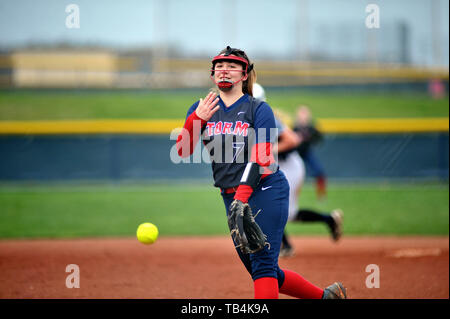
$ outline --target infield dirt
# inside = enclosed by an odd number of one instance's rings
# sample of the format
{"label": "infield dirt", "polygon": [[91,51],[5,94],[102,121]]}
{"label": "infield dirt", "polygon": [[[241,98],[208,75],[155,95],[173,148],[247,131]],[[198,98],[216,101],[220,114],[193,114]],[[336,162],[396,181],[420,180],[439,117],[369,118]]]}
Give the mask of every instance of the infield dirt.
{"label": "infield dirt", "polygon": [[[79,298],[196,299],[231,299],[253,298],[253,287],[251,279],[237,256],[229,237],[161,237],[154,245],[143,245],[133,238],[54,240],[0,240],[0,298]],[[327,237],[292,237],[297,253],[292,257],[279,259],[280,267],[296,271],[313,283],[323,288],[336,281],[341,281],[347,287],[349,298],[368,299],[449,299],[449,237],[439,237],[344,237],[339,243],[334,243]],[[72,274],[65,271],[68,264],[78,265],[80,272],[80,288],[66,288],[66,278]],[[377,265],[379,270],[379,288],[368,288],[365,281],[374,271],[366,272],[367,265]],[[281,294],[279,298],[291,298]]]}

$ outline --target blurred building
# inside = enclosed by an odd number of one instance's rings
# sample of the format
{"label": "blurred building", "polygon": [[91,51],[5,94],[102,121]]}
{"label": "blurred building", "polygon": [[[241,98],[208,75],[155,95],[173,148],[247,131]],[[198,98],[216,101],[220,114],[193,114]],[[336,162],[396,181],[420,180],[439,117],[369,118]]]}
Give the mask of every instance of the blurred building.
{"label": "blurred building", "polygon": [[[69,49],[59,49],[23,49],[0,55],[0,85],[4,87],[27,88],[206,88],[210,86],[209,71],[211,63],[209,58],[197,58],[193,59],[162,56],[152,49],[126,50],[86,49],[81,48]],[[321,61],[316,57],[313,61],[254,59],[259,82],[265,86],[290,87],[302,86],[363,84],[380,83],[402,83],[427,82],[432,79],[448,83],[448,69],[436,69],[413,66],[406,63],[387,62],[383,63],[345,61],[344,57],[339,61]],[[395,52],[396,59],[407,59],[400,49]]]}
{"label": "blurred building", "polygon": [[62,88],[85,87],[102,87],[106,88],[113,87],[117,76],[117,58],[115,54],[110,52],[92,52],[81,50],[39,50],[25,51],[13,52],[10,57],[12,73],[12,84],[16,87],[22,88],[27,87],[55,87]]}
{"label": "blurred building", "polygon": [[11,60],[11,56],[10,54],[2,53],[0,51],[0,87],[9,87],[13,86],[12,79],[12,71],[13,69]]}

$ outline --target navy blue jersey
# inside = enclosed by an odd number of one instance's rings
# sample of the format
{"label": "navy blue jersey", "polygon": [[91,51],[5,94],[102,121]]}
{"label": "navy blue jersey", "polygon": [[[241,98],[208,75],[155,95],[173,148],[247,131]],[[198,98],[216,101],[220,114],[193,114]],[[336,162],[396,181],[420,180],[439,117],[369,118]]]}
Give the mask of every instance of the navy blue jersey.
{"label": "navy blue jersey", "polygon": [[[237,102],[227,108],[219,96],[220,109],[212,116],[202,128],[201,135],[203,143],[209,151],[212,167],[214,182],[214,186],[222,188],[228,188],[238,186],[246,165],[250,160],[252,148],[256,143],[260,143],[275,142],[277,135],[274,116],[272,110],[268,104],[252,97],[245,93]],[[189,108],[186,119],[198,108],[199,100]]]}

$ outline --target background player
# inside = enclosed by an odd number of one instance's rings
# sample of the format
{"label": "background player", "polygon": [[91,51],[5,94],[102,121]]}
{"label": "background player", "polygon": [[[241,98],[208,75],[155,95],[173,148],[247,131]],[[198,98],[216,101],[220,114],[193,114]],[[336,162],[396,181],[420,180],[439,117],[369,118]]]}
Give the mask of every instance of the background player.
{"label": "background player", "polygon": [[[318,299],[329,299],[346,298],[345,288],[339,283],[335,283],[325,289],[317,287],[295,272],[278,267],[278,259],[283,231],[288,218],[289,196],[289,184],[275,162],[272,153],[273,141],[269,133],[275,129],[275,122],[272,110],[268,104],[254,99],[252,91],[256,76],[253,66],[244,51],[228,47],[212,60],[211,78],[220,91],[219,96],[212,92],[192,105],[188,110],[185,125],[177,140],[178,154],[183,157],[189,156],[193,151],[200,135],[211,157],[214,185],[220,188],[228,217],[235,209],[247,202],[256,214],[254,218],[267,238],[268,244],[263,249],[253,253],[243,253],[239,248],[235,249],[253,280],[255,298],[277,298],[280,292],[297,298]],[[259,133],[252,137],[250,128]],[[259,134],[263,128],[267,134]],[[230,152],[234,156],[226,158]]]}
{"label": "background player", "polygon": [[[300,209],[298,204],[299,196],[305,177],[305,167],[302,159],[297,152],[298,147],[303,143],[302,137],[293,132],[288,126],[284,125],[281,119],[284,117],[280,111],[275,111],[275,120],[278,131],[278,142],[274,147],[274,152],[278,152],[278,161],[280,168],[285,174],[290,187],[289,198],[289,214],[288,221],[295,222],[322,222],[327,225],[334,241],[338,241],[342,234],[342,218],[343,214],[341,210],[337,209],[331,212],[331,214],[318,212],[310,209]],[[294,255],[294,250],[292,244],[290,243],[285,229],[283,235],[280,253],[281,257]],[[266,97],[264,88],[256,82],[253,87],[253,94],[255,98],[266,101]]]}
{"label": "background player", "polygon": [[313,146],[320,142],[323,137],[321,133],[314,124],[309,108],[305,105],[301,105],[298,109],[295,123],[293,129],[300,137],[302,139],[302,143],[298,147],[298,152],[304,161],[306,165],[307,170],[309,170],[316,181],[316,191],[318,199],[321,200],[325,198],[326,194],[326,175],[323,166],[313,151]]}

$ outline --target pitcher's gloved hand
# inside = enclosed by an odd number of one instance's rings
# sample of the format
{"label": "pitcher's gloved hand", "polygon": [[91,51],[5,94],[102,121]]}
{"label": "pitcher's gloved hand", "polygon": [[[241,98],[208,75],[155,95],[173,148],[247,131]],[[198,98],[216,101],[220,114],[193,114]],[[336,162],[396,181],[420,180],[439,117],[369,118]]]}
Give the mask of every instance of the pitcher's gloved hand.
{"label": "pitcher's gloved hand", "polygon": [[256,222],[251,209],[248,203],[244,203],[239,200],[234,200],[229,207],[228,220],[228,224],[233,240],[242,253],[246,254],[251,253],[255,253],[263,249],[269,243],[265,240],[268,238],[264,234],[259,226]]}

